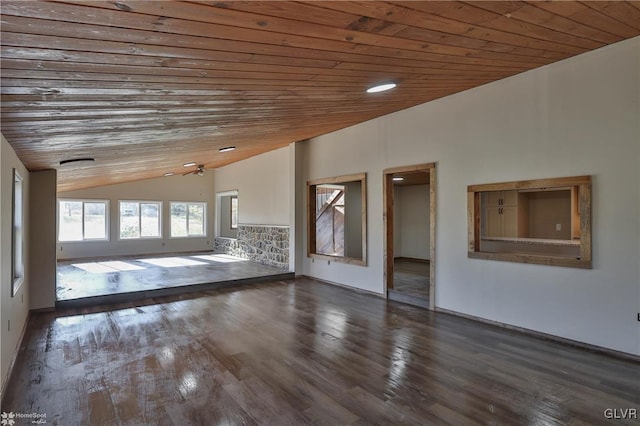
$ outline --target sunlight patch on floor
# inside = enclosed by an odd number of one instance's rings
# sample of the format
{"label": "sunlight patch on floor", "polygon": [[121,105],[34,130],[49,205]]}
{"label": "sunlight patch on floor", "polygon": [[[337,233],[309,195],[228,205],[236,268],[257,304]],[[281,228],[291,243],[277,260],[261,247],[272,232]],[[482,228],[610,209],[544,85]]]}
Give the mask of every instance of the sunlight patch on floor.
{"label": "sunlight patch on floor", "polygon": [[104,265],[119,271],[127,271],[142,270],[146,269],[145,267],[122,261],[109,261],[105,262],[100,262],[101,265]]}
{"label": "sunlight patch on floor", "polygon": [[157,266],[169,268],[176,267],[191,266],[206,265],[206,263],[186,258],[180,257],[166,257],[162,258],[158,258],[138,259],[139,262],[143,262],[152,264]]}
{"label": "sunlight patch on floor", "polygon": [[210,255],[206,255],[192,256],[195,258],[216,262],[225,263],[241,262],[248,261],[247,259],[225,254],[214,254]]}
{"label": "sunlight patch on floor", "polygon": [[110,273],[123,271],[142,270],[146,269],[146,268],[129,263],[120,261],[111,261],[107,262],[92,262],[72,264],[75,267],[91,273]]}

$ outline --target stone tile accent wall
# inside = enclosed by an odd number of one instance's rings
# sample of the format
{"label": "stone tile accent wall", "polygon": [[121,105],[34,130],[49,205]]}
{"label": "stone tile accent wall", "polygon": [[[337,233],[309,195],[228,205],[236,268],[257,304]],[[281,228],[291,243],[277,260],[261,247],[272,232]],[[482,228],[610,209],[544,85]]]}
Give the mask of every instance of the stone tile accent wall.
{"label": "stone tile accent wall", "polygon": [[228,254],[240,257],[264,264],[287,269],[289,268],[289,227],[285,226],[243,225],[238,225],[237,239],[218,237],[214,238],[214,251]]}
{"label": "stone tile accent wall", "polygon": [[219,253],[231,254],[236,255],[239,249],[239,243],[237,239],[225,237],[214,237],[214,252]]}

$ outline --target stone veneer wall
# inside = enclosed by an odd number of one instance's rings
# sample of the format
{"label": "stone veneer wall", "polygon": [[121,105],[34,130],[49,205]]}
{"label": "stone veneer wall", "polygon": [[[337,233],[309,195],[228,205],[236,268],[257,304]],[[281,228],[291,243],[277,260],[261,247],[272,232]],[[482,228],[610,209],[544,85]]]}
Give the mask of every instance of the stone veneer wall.
{"label": "stone veneer wall", "polygon": [[244,258],[264,264],[287,269],[289,268],[289,226],[243,225],[238,225],[237,239],[218,237],[214,238],[214,251],[228,254]]}

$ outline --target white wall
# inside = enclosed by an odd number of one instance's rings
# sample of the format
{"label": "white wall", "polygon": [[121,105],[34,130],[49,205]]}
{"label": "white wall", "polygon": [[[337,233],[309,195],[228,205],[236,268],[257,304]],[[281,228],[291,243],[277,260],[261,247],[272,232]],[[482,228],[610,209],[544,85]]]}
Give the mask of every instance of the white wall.
{"label": "white wall", "polygon": [[290,171],[289,146],[279,149],[214,170],[215,193],[238,190],[238,197],[239,225],[289,225],[290,219]]}
{"label": "white wall", "polygon": [[[191,175],[184,176],[180,175],[91,188],[82,190],[58,193],[58,198],[71,199],[109,199],[110,221],[110,241],[67,242],[58,244],[58,259],[69,259],[87,257],[185,252],[213,249],[214,199],[213,171],[207,171],[203,176]],[[162,239],[119,240],[119,200],[146,201],[162,201]],[[169,210],[171,201],[191,201],[207,203],[207,233],[206,237],[170,238],[170,221]]]}
{"label": "white wall", "polygon": [[[368,172],[368,267],[304,260],[304,274],[379,293],[384,292],[383,275],[382,172],[383,168],[437,162],[436,305],[442,308],[638,355],[640,351],[640,332],[635,314],[640,310],[640,140],[640,38],[634,38],[554,64],[332,133],[303,143],[305,180],[362,172]],[[593,270],[471,259],[467,258],[466,187],[471,184],[579,175],[593,175]],[[296,230],[305,233],[305,224]]]}
{"label": "white wall", "polygon": [[216,193],[225,193],[236,189],[238,193],[238,219],[239,225],[262,225],[289,226],[289,266],[289,271],[296,271],[296,240],[294,230],[294,223],[296,219],[295,206],[296,168],[297,148],[293,143],[289,146],[265,153],[215,170],[214,180]]}
{"label": "white wall", "polygon": [[417,259],[429,259],[430,255],[429,214],[429,204],[430,198],[429,185],[412,185],[406,186],[396,185],[394,188],[394,257],[403,257]]}
{"label": "white wall", "polygon": [[[337,283],[377,293],[382,293],[383,262],[382,171],[384,167],[381,138],[383,129],[381,120],[374,120],[363,124],[355,126],[314,139],[299,143],[302,153],[302,166],[304,181],[314,180],[358,173],[367,172],[367,195],[366,199],[367,209],[367,266],[363,266],[313,259],[308,257],[304,258],[302,274]],[[296,225],[296,232],[305,233],[303,247],[307,247],[308,242],[306,231],[308,221],[305,214],[303,222]],[[302,201],[306,212],[307,204],[304,192],[296,194]]]}
{"label": "white wall", "polygon": [[[29,176],[28,172],[4,137],[1,135],[0,162],[0,191],[2,195],[0,201],[0,340],[0,356],[2,389],[4,390],[10,365],[17,350],[17,346],[28,316],[30,288],[29,254]],[[12,199],[13,171],[15,167],[23,179],[24,225],[24,245],[25,262],[24,280],[16,295],[11,297],[12,281]]]}
{"label": "white wall", "polygon": [[30,267],[30,309],[46,309],[55,307],[56,278],[57,274],[56,247],[57,234],[56,229],[57,206],[56,199],[57,173],[55,169],[30,172],[30,192],[29,196],[30,210],[29,222],[30,230],[30,249],[29,253]]}

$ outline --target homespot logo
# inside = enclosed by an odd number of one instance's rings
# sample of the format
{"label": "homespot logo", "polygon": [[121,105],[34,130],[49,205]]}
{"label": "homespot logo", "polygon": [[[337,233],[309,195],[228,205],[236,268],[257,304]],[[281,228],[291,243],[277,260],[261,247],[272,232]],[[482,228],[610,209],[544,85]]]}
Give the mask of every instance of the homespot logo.
{"label": "homespot logo", "polygon": [[604,417],[607,419],[637,419],[638,417],[637,408],[606,408],[604,411]]}
{"label": "homespot logo", "polygon": [[3,426],[11,426],[16,425],[16,419],[23,419],[30,420],[30,424],[46,424],[46,413],[25,413],[3,412],[0,416],[0,424]]}
{"label": "homespot logo", "polygon": [[3,412],[0,416],[1,419],[0,422],[3,426],[11,426],[15,424],[15,414],[12,412],[9,413]]}

